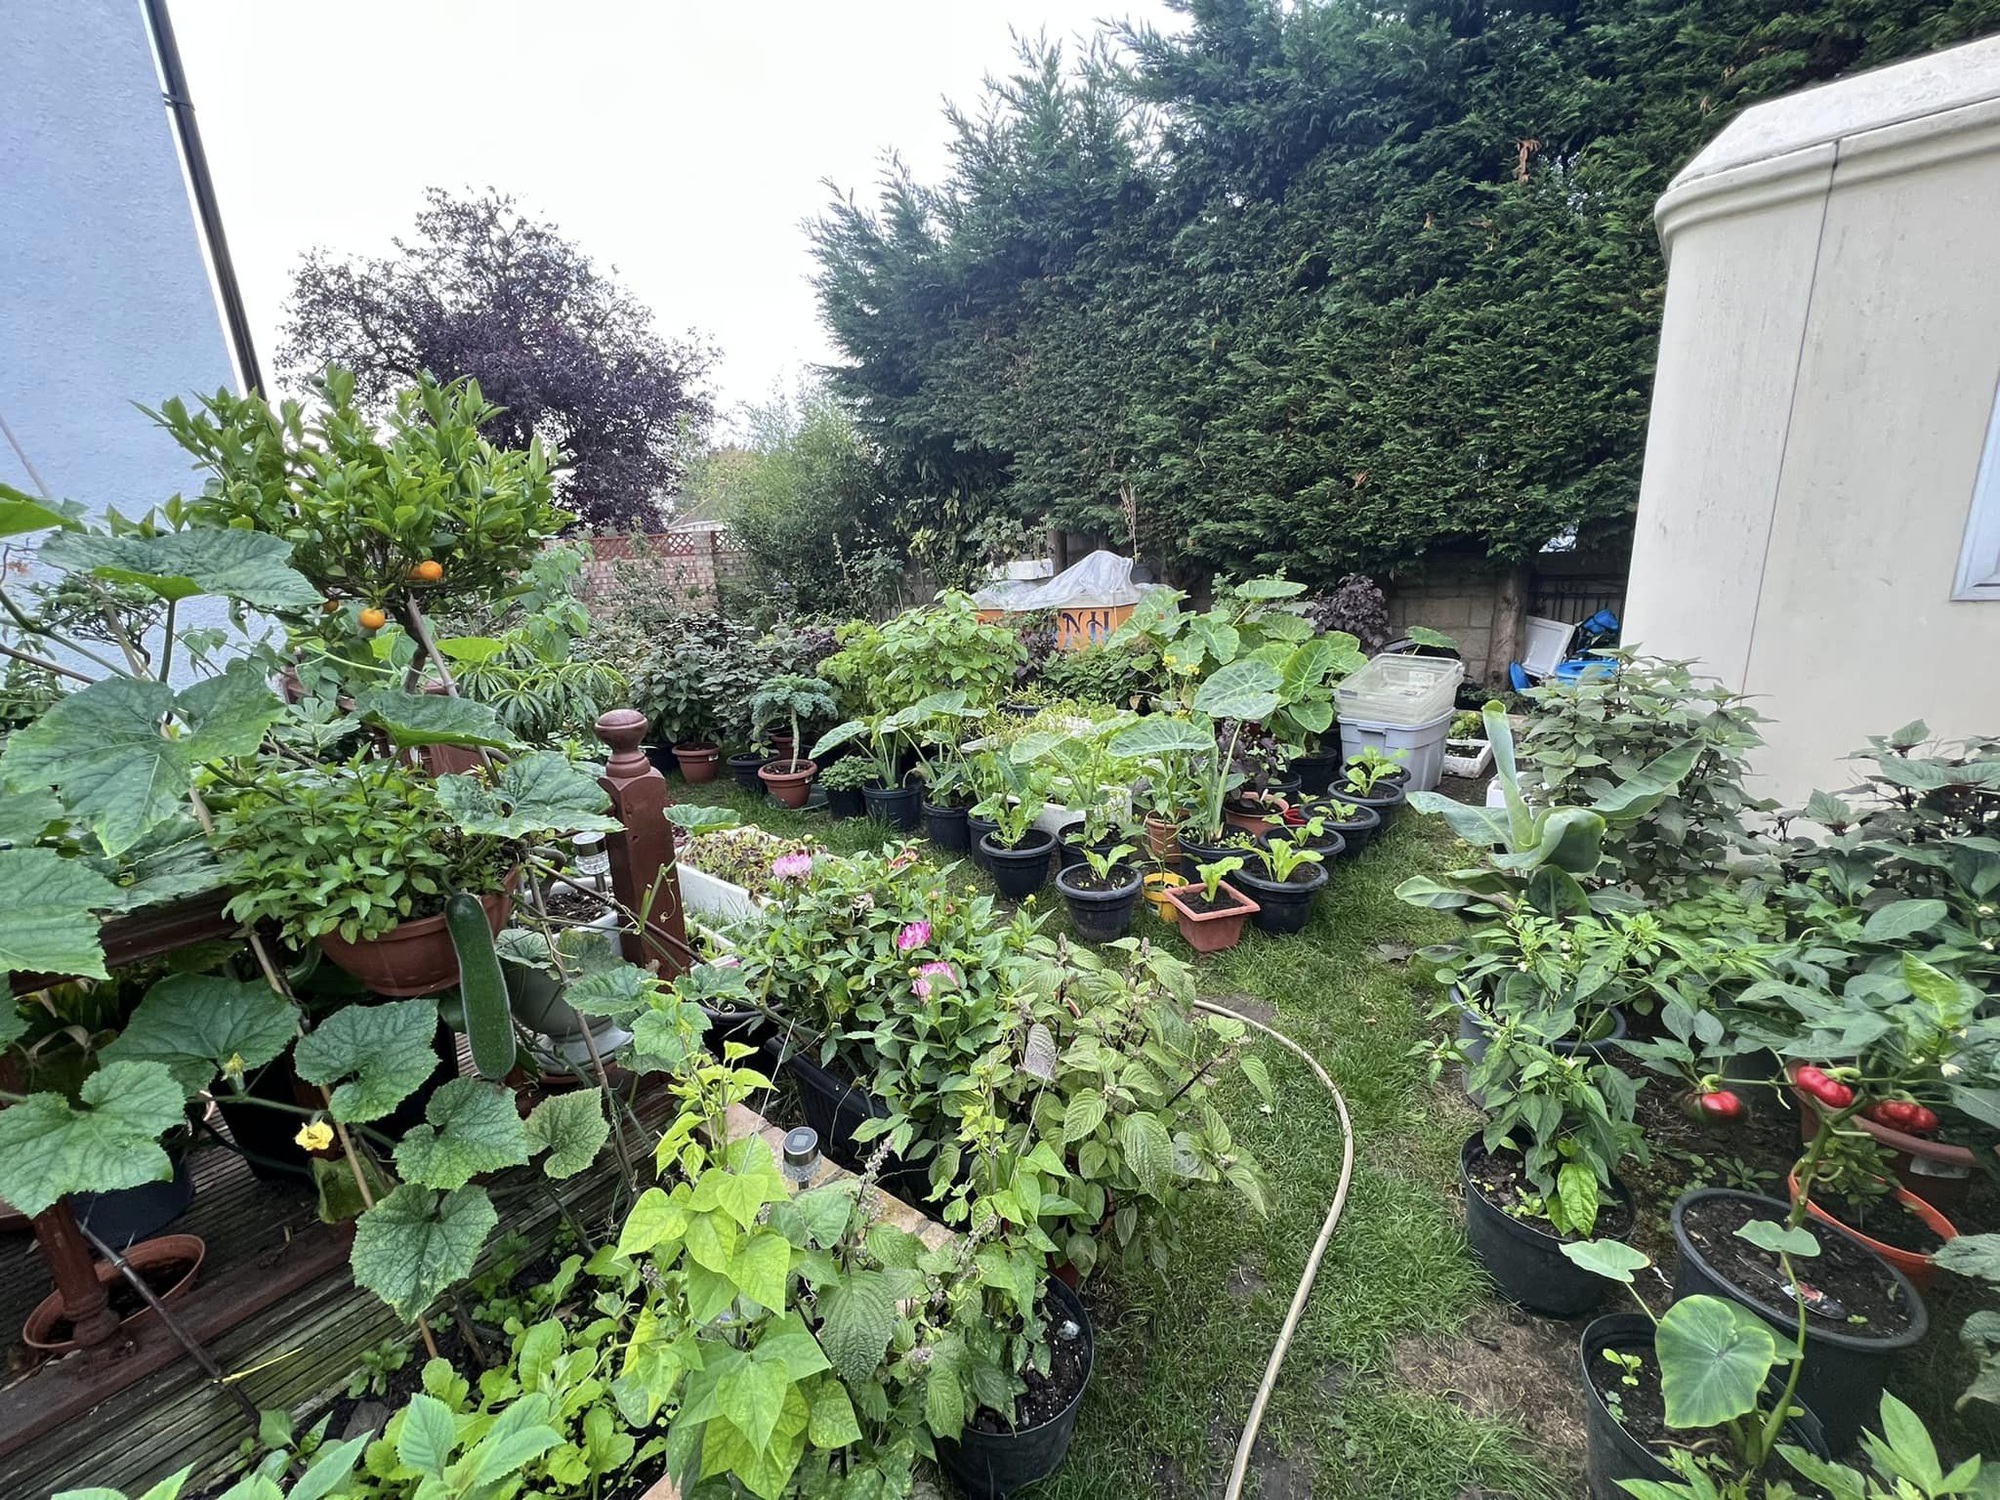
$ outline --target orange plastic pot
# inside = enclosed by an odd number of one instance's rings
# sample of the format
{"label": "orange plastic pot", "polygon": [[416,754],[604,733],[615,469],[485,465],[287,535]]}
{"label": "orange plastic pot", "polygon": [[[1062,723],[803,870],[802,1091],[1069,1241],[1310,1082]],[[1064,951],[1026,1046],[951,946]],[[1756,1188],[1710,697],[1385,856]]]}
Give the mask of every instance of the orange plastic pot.
{"label": "orange plastic pot", "polygon": [[[1964,1147],[1904,1132],[1856,1113],[1848,1123],[1865,1131],[1886,1151],[1896,1178],[1926,1204],[1948,1212],[1963,1206],[1969,1191],[1977,1162],[1973,1152]],[[1801,1138],[1808,1141],[1815,1135],[1821,1110],[1817,1102],[1793,1084],[1791,1091],[1800,1108]],[[1795,1066],[1787,1066],[1787,1078],[1795,1076]]]}
{"label": "orange plastic pot", "polygon": [[[1842,1230],[1900,1271],[1920,1290],[1928,1290],[1934,1275],[1933,1257],[1880,1242],[1827,1212],[1816,1202],[1809,1202],[1809,1215]],[[1894,1194],[1898,1202],[1916,1214],[1931,1231],[1947,1242],[1959,1236],[1955,1226],[1930,1204],[1905,1188],[1897,1187]],[[1798,1200],[1798,1182],[1794,1172],[1788,1178],[1788,1188],[1793,1202]]]}
{"label": "orange plastic pot", "polygon": [[1203,889],[1197,882],[1169,888],[1164,895],[1174,911],[1182,937],[1199,955],[1223,951],[1237,945],[1248,918],[1260,909],[1257,903],[1225,883],[1219,889],[1219,894],[1229,897],[1231,905],[1210,911],[1199,910],[1186,904],[1183,897]]}
{"label": "orange plastic pot", "polygon": [[[205,1257],[205,1242],[195,1235],[175,1234],[160,1236],[134,1244],[121,1253],[126,1261],[138,1272],[185,1264],[186,1270],[166,1291],[156,1293],[162,1303],[170,1303],[185,1295],[192,1286]],[[31,1348],[51,1352],[63,1352],[77,1347],[73,1339],[57,1339],[54,1332],[65,1322],[61,1292],[52,1293],[35,1306],[24,1323],[23,1339]],[[123,1273],[108,1261],[95,1261],[94,1268],[98,1283],[110,1289],[123,1282]],[[121,1327],[128,1328],[152,1316],[153,1309],[146,1305],[122,1320]]]}
{"label": "orange plastic pot", "polygon": [[[333,932],[321,936],[318,941],[326,956],[376,994],[404,997],[434,994],[456,985],[459,975],[457,954],[442,914],[399,924],[377,938],[350,943]],[[504,891],[480,897],[491,929],[497,936],[511,912],[512,889],[516,876],[510,875]]]}
{"label": "orange plastic pot", "polygon": [[758,776],[769,794],[785,807],[795,809],[804,807],[808,799],[811,781],[818,768],[812,760],[775,760],[759,768]]}
{"label": "orange plastic pot", "polygon": [[699,784],[713,781],[719,773],[720,751],[714,744],[696,744],[687,746],[675,745],[672,752],[685,780],[691,784]]}

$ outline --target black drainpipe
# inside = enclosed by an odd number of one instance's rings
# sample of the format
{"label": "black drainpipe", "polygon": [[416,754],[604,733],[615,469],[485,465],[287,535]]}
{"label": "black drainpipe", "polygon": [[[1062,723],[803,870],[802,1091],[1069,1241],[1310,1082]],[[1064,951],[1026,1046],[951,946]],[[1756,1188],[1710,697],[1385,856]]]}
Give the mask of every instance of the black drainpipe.
{"label": "black drainpipe", "polygon": [[255,347],[227,243],[222,218],[184,70],[165,0],[143,0],[143,7],[157,57],[164,88],[163,98],[173,121],[210,257],[239,372],[249,393],[263,395],[263,384]]}

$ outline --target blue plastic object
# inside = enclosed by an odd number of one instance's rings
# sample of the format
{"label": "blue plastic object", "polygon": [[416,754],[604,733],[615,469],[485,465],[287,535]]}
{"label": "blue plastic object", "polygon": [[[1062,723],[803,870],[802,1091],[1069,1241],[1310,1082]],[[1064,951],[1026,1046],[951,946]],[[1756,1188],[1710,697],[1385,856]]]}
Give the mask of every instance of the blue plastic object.
{"label": "blue plastic object", "polygon": [[1556,682],[1573,683],[1589,679],[1607,678],[1616,674],[1616,663],[1603,658],[1587,657],[1577,657],[1560,662],[1552,675]]}
{"label": "blue plastic object", "polygon": [[1518,662],[1511,662],[1509,668],[1510,685],[1515,692],[1525,692],[1531,689],[1534,685],[1524,667]]}

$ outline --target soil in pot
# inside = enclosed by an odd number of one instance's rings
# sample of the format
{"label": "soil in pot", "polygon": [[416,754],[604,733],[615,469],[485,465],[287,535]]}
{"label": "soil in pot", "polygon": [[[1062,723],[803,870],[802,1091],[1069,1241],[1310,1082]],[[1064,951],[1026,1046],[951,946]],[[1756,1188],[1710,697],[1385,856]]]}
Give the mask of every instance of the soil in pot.
{"label": "soil in pot", "polygon": [[1177,845],[1179,854],[1178,867],[1189,881],[1197,880],[1198,866],[1233,857],[1244,858],[1246,865],[1254,858],[1256,836],[1241,829],[1226,829],[1220,837],[1212,839],[1206,835],[1191,834],[1184,829],[1179,835]]}
{"label": "soil in pot", "polygon": [[[1033,1370],[1022,1372],[1028,1389],[1016,1399],[1014,1412],[1004,1414],[983,1406],[974,1412],[957,1442],[938,1442],[938,1464],[974,1500],[1010,1495],[1053,1474],[1065,1460],[1073,1436],[1075,1419],[1094,1364],[1094,1340],[1088,1317],[1074,1290],[1059,1282],[1050,1282],[1040,1308],[1048,1328],[1051,1347],[1050,1370],[1046,1377]],[[1075,1330],[1065,1337],[1065,1325]]]}
{"label": "soil in pot", "polygon": [[1259,905],[1252,920],[1259,930],[1274,935],[1289,935],[1302,931],[1310,919],[1315,901],[1329,878],[1323,865],[1305,864],[1295,869],[1288,880],[1280,882],[1246,868],[1225,878]]}
{"label": "soil in pot", "polygon": [[[1647,1479],[1666,1484],[1676,1481],[1666,1459],[1675,1447],[1726,1451],[1727,1435],[1719,1429],[1669,1428],[1666,1423],[1660,1370],[1653,1349],[1653,1324],[1640,1313],[1614,1315],[1598,1319],[1586,1329],[1579,1349],[1586,1388],[1586,1419],[1589,1447],[1585,1473],[1591,1500],[1626,1500],[1628,1493],[1618,1482],[1623,1479]],[[1784,1439],[1823,1457],[1827,1456],[1818,1421],[1809,1412],[1788,1422]],[[1788,1479],[1801,1496],[1822,1497],[1825,1492],[1800,1479],[1783,1459],[1774,1456],[1765,1477]],[[1639,1357],[1636,1369],[1605,1356],[1607,1350]]]}
{"label": "soil in pot", "polygon": [[1892,1195],[1865,1201],[1834,1195],[1821,1190],[1814,1194],[1812,1206],[1858,1235],[1919,1256],[1932,1256],[1946,1243],[1946,1237],[1934,1230],[1916,1208]]}
{"label": "soil in pot", "polygon": [[[1576,1317],[1592,1311],[1604,1302],[1610,1282],[1569,1262],[1560,1247],[1583,1237],[1560,1234],[1543,1214],[1528,1204],[1535,1194],[1519,1154],[1508,1152],[1487,1153],[1480,1133],[1474,1133],[1462,1150],[1461,1165],[1466,1207],[1467,1235],[1473,1252],[1504,1298],[1537,1312],[1556,1317]],[[1616,1183],[1602,1205],[1592,1237],[1622,1239],[1629,1233],[1634,1219],[1631,1193]]]}
{"label": "soil in pot", "polygon": [[[1807,1355],[1798,1395],[1822,1420],[1830,1446],[1842,1452],[1854,1442],[1863,1425],[1878,1419],[1879,1394],[1894,1356],[1923,1338],[1929,1323],[1921,1298],[1903,1274],[1841,1230],[1820,1220],[1811,1227],[1821,1252],[1799,1268],[1813,1294],[1807,1301]],[[1703,1293],[1738,1301],[1763,1317],[1783,1338],[1790,1337],[1797,1321],[1797,1303],[1788,1295],[1777,1257],[1740,1238],[1735,1231],[1754,1219],[1783,1221],[1789,1206],[1772,1199],[1722,1188],[1688,1192],[1673,1205],[1672,1222],[1679,1255],[1675,1296]]]}
{"label": "soil in pot", "polygon": [[1122,863],[1111,867],[1106,877],[1099,877],[1087,862],[1076,862],[1057,872],[1056,884],[1068,904],[1071,919],[1081,937],[1092,943],[1112,942],[1126,934],[1142,890],[1141,875],[1130,866]]}
{"label": "soil in pot", "polygon": [[987,870],[1001,894],[1018,902],[1045,886],[1049,878],[1050,857],[1055,847],[1055,836],[1047,831],[1030,828],[1018,844],[1010,846],[1000,843],[997,833],[984,836],[979,844]]}

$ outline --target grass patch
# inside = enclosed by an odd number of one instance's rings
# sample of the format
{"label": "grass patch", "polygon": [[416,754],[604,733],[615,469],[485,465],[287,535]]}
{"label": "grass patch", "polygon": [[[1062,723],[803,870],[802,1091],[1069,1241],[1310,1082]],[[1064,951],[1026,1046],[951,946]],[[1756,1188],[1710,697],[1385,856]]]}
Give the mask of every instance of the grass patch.
{"label": "grass patch", "polygon": [[[1474,1117],[1431,1087],[1410,1049],[1427,1035],[1432,986],[1408,950],[1449,934],[1453,919],[1403,905],[1392,893],[1405,876],[1440,869],[1452,841],[1441,825],[1408,814],[1359,859],[1338,862],[1306,932],[1278,940],[1250,930],[1237,950],[1199,961],[1204,996],[1246,1006],[1316,1054],[1342,1088],[1355,1123],[1357,1163],[1348,1205],[1295,1338],[1267,1418],[1247,1494],[1452,1500],[1471,1487],[1528,1497],[1556,1497],[1567,1487],[1515,1423],[1471,1414],[1447,1395],[1411,1388],[1394,1374],[1399,1342],[1455,1334],[1488,1300],[1483,1278],[1466,1254],[1455,1191],[1458,1151]],[[1195,1198],[1164,1269],[1092,1282],[1101,1353],[1068,1464],[1036,1493],[1051,1498],[1217,1495],[1287,1307],[1338,1181],[1342,1146],[1334,1104],[1305,1065],[1274,1043],[1264,1049],[1281,1101],[1270,1113],[1240,1084],[1217,1100],[1271,1181],[1272,1216],[1259,1221],[1224,1191]],[[774,808],[762,795],[725,783],[675,790],[685,800],[727,805],[776,833],[813,836],[835,853],[880,847],[881,825]],[[1175,931],[1142,907],[1133,932],[1186,952]],[[1052,886],[1042,898],[1054,931],[1068,928]]]}

